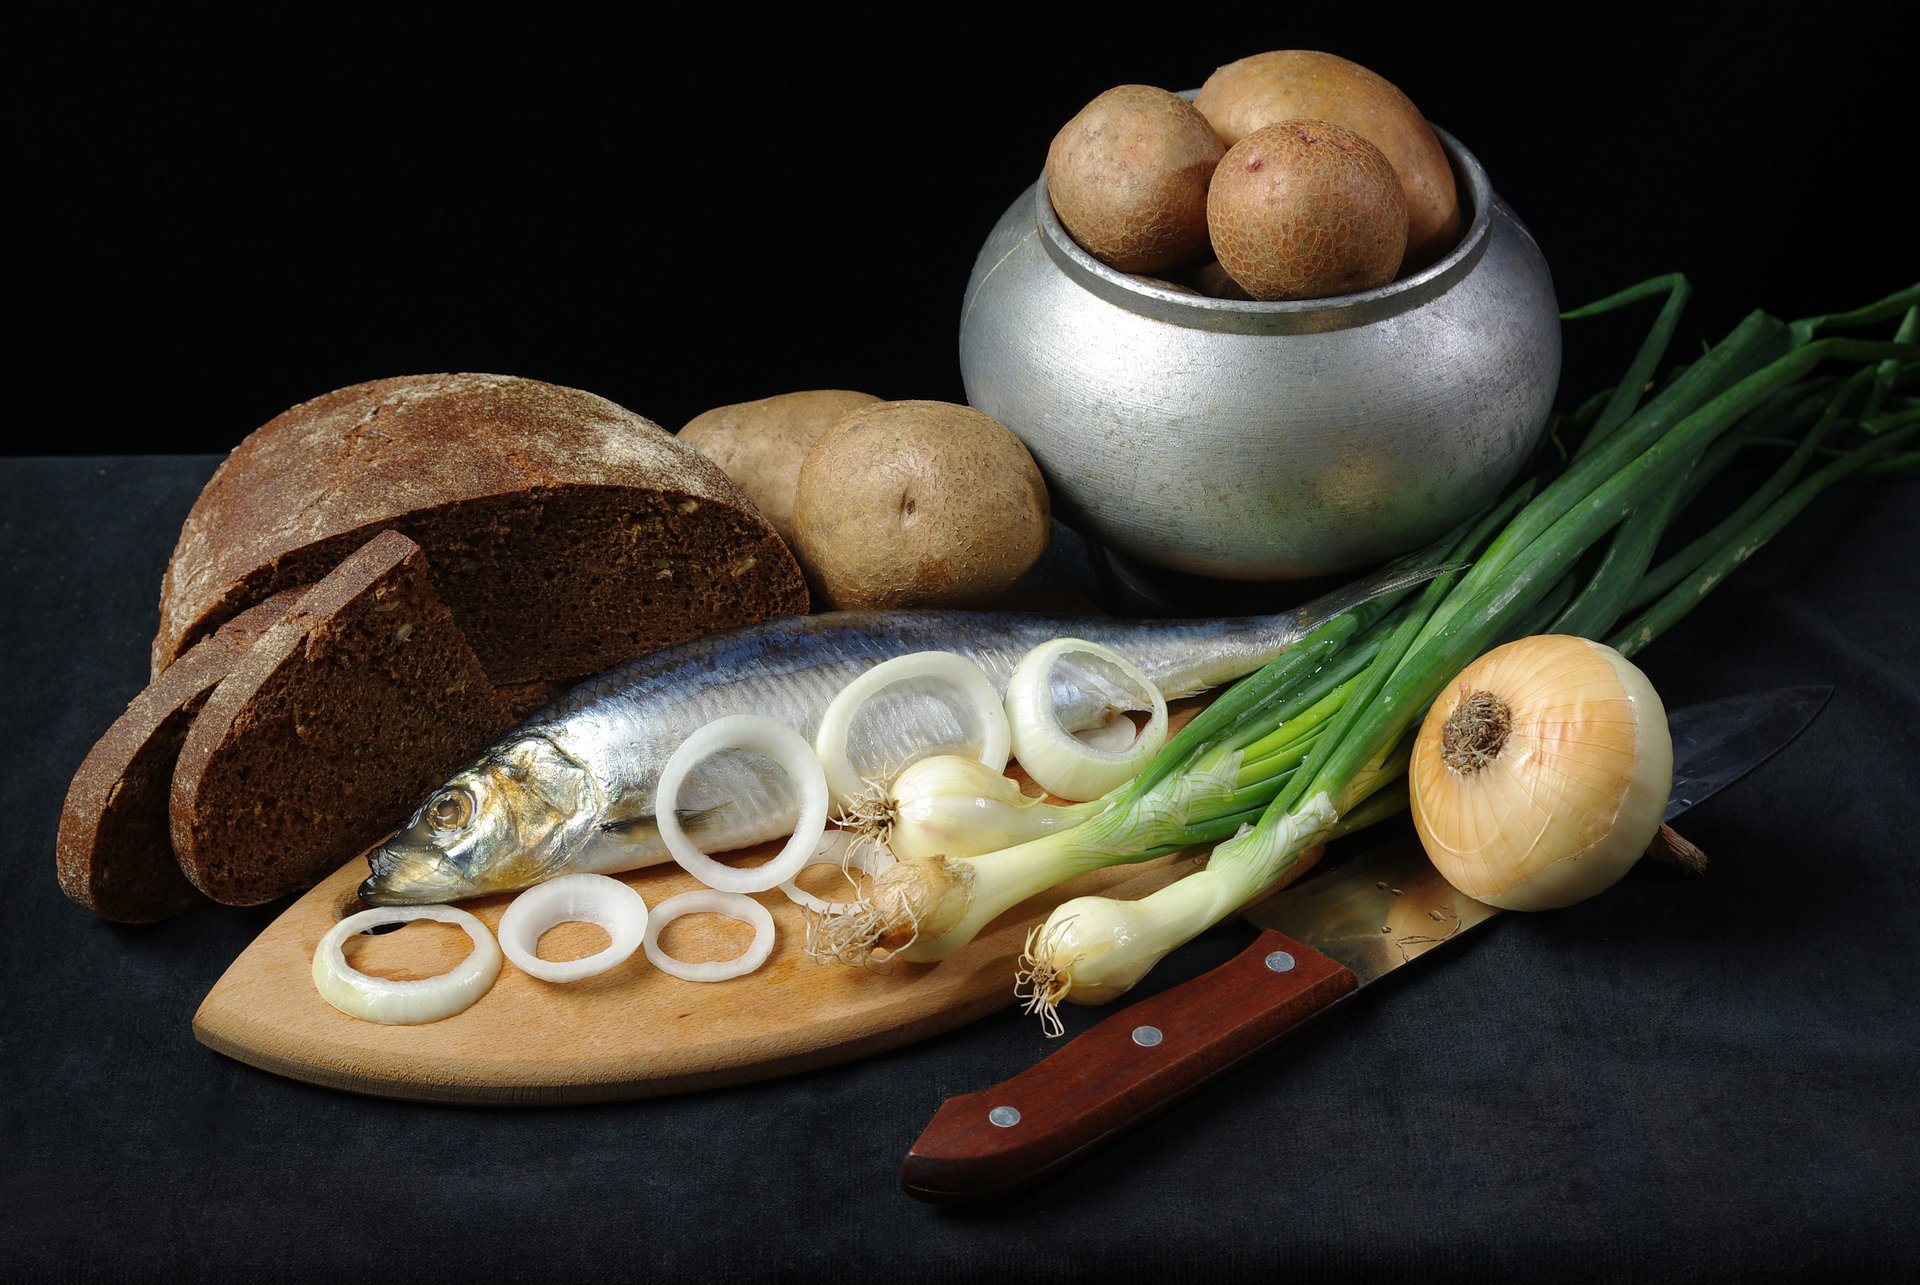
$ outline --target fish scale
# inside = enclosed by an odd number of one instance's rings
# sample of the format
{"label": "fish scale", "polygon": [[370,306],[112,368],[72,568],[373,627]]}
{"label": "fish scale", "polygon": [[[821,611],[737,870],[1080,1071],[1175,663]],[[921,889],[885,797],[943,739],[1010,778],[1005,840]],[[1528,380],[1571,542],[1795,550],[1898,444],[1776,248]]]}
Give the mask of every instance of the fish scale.
{"label": "fish scale", "polygon": [[[698,728],[728,714],[761,713],[812,740],[831,699],[858,675],[886,660],[922,651],[952,651],[976,663],[1003,697],[1014,668],[1028,650],[1054,638],[1077,637],[1104,644],[1133,661],[1168,696],[1192,694],[1257,668],[1299,639],[1307,627],[1290,616],[1211,620],[1202,622],[1113,620],[1086,616],[1028,616],[978,613],[847,613],[777,620],[639,659],[569,696],[523,725],[520,734],[544,735],[596,773],[606,791],[623,796],[652,791],[667,755]],[[1055,685],[1056,708],[1065,727],[1078,730],[1104,722],[1115,704],[1110,683]],[[790,809],[791,792],[775,790],[776,805]],[[763,840],[767,823],[756,819],[748,829]]]}
{"label": "fish scale", "polygon": [[[746,713],[770,718],[812,740],[831,700],[854,678],[886,660],[922,651],[952,652],[975,662],[1003,696],[1018,660],[1043,642],[1069,636],[1103,644],[1136,664],[1168,699],[1204,691],[1258,669],[1333,615],[1430,578],[1437,570],[1395,565],[1290,611],[1272,615],[1192,620],[1131,620],[1083,615],[963,612],[852,612],[782,618],[697,639],[647,656],[581,684],[526,721],[422,804],[406,827],[371,855],[373,874],[361,890],[368,903],[433,902],[506,890],[575,871],[615,872],[653,864],[669,856],[652,820],[654,791],[666,759],[692,732],[725,716]],[[757,755],[733,754],[703,762],[680,803],[691,835],[712,852],[742,847],[788,833],[795,795],[784,775]],[[1096,727],[1133,702],[1099,665],[1068,665],[1052,675],[1056,712],[1070,731]],[[925,747],[925,730],[897,708],[869,751],[879,761],[903,760]],[[457,827],[443,828],[446,816],[462,818]]]}

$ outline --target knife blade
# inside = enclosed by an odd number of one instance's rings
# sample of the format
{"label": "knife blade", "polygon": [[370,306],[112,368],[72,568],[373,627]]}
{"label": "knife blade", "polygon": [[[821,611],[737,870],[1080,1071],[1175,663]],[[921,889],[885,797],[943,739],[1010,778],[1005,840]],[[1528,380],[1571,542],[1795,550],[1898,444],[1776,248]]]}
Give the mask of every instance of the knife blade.
{"label": "knife blade", "polygon": [[[902,1161],[902,1188],[919,1200],[959,1204],[1009,1195],[1064,1167],[1336,1009],[1365,986],[1464,936],[1502,912],[1452,890],[1409,835],[1374,845],[1242,912],[1263,931],[1250,946],[1224,965],[1109,1016],[1039,1063],[999,1085],[946,1100]],[[1669,714],[1675,765],[1667,821],[1730,785],[1792,741],[1826,703],[1832,688],[1805,687],[1742,695],[1688,706]]]}

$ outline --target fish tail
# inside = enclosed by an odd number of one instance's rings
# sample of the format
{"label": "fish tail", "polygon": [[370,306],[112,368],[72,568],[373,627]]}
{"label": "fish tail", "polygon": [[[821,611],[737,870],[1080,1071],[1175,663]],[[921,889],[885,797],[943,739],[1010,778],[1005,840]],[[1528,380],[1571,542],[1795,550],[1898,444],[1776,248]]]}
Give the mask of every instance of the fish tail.
{"label": "fish tail", "polygon": [[1299,607],[1274,617],[1275,622],[1285,622],[1293,631],[1296,640],[1326,621],[1377,600],[1416,587],[1440,576],[1464,569],[1469,563],[1444,561],[1448,543],[1439,542],[1393,560],[1369,575],[1339,587]]}
{"label": "fish tail", "polygon": [[1217,650],[1160,677],[1163,695],[1169,700],[1200,693],[1249,673],[1282,654],[1327,620],[1418,586],[1441,575],[1461,569],[1464,564],[1445,562],[1448,545],[1438,543],[1392,561],[1374,572],[1292,609],[1271,615],[1214,622],[1226,631]]}

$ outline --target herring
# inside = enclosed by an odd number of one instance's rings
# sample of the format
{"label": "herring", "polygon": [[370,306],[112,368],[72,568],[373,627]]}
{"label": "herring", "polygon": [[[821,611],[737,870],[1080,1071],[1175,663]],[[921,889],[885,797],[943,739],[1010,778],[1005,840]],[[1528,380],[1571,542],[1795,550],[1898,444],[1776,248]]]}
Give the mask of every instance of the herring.
{"label": "herring", "polygon": [[[669,858],[652,815],[656,782],[669,755],[697,728],[733,713],[768,716],[812,739],[831,699],[857,675],[892,657],[928,650],[953,651],[977,663],[1003,695],[1017,661],[1035,646],[1065,635],[1102,643],[1138,665],[1169,699],[1196,694],[1259,669],[1329,617],[1421,582],[1447,568],[1407,567],[1403,562],[1282,614],[1199,620],[1129,620],[1067,615],[953,612],[850,612],[782,618],[689,641],[646,656],[581,684],[528,719],[430,796],[400,831],[368,854],[371,873],[359,890],[368,905],[441,903],[523,888],[566,873],[627,871]],[[714,755],[683,796],[680,818],[690,835],[709,851],[733,850],[785,834],[793,809],[785,776],[752,756]],[[1098,673],[1086,670],[1056,677],[1056,708],[1070,731],[1098,725],[1129,705]],[[921,743],[919,731],[898,716],[875,731],[881,758],[904,764]]]}

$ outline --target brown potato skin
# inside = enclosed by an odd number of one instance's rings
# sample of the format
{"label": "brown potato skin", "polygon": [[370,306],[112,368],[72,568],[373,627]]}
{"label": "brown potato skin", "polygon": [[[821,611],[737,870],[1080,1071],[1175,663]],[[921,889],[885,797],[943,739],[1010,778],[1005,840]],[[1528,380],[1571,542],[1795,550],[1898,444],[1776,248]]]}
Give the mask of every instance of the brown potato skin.
{"label": "brown potato skin", "polygon": [[1415,270],[1441,258],[1458,241],[1462,216],[1453,171],[1435,134],[1413,102],[1391,82],[1368,69],[1336,55],[1310,50],[1283,50],[1254,55],[1220,67],[1205,81],[1194,103],[1229,147],[1261,127],[1283,120],[1305,118],[1330,121],[1360,134],[1384,153],[1400,177],[1409,213],[1409,234],[1403,270]]}
{"label": "brown potato skin", "polygon": [[1167,91],[1144,85],[1122,85],[1103,92],[1071,119],[1051,141],[1045,169],[1049,195],[1062,224],[1085,250],[1108,265],[1127,273],[1156,273],[1194,261],[1207,252],[1206,189],[1212,173],[1225,149],[1209,123],[1189,102]]}
{"label": "brown potato skin", "polygon": [[679,431],[678,438],[717,464],[763,514],[783,540],[792,547],[794,494],[802,461],[811,445],[838,420],[858,408],[882,401],[876,395],[850,390],[807,390],[718,407],[696,416]]}
{"label": "brown potato skin", "polygon": [[1406,244],[1408,220],[1404,196],[1392,166],[1378,149],[1355,132],[1321,120],[1290,120],[1257,129],[1230,148],[1215,175],[1209,198],[1209,219],[1219,264],[1256,300],[1329,298],[1387,284],[1398,271]]}
{"label": "brown potato skin", "polygon": [[1022,442],[999,422],[968,407],[933,401],[898,401],[859,408],[818,438],[802,465],[795,501],[795,550],[820,599],[832,609],[986,606],[1018,583],[1045,550],[1049,533],[1049,502],[1042,475]]}

